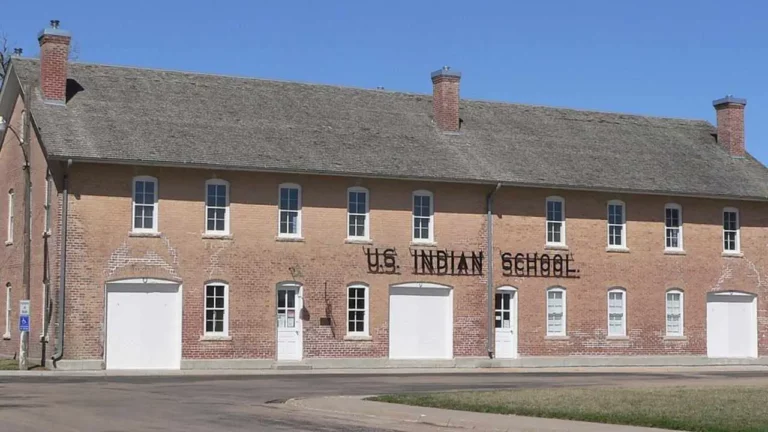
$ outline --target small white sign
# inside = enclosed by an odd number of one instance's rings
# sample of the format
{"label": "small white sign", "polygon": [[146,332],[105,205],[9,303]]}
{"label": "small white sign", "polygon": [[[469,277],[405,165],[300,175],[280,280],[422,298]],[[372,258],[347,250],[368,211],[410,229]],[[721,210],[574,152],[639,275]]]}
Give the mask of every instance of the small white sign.
{"label": "small white sign", "polygon": [[20,300],[20,305],[19,312],[20,316],[29,316],[30,314],[30,300]]}

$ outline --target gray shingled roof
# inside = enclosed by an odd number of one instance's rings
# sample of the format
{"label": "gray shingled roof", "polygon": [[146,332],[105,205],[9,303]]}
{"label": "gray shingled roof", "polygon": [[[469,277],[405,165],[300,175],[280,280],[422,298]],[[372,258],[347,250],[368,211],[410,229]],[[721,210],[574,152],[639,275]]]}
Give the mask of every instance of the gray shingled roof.
{"label": "gray shingled roof", "polygon": [[[432,120],[432,97],[426,95],[122,67],[71,63],[68,74],[84,88],[69,101],[66,108],[42,104],[38,89],[34,96],[34,115],[50,157],[148,164],[197,166],[201,167],[474,182],[693,195],[768,199],[768,170],[752,157],[733,159],[716,143],[714,126],[707,122],[467,100],[461,100],[462,131],[458,134],[439,133]],[[40,66],[35,59],[13,59],[14,69],[23,83],[36,84]]]}

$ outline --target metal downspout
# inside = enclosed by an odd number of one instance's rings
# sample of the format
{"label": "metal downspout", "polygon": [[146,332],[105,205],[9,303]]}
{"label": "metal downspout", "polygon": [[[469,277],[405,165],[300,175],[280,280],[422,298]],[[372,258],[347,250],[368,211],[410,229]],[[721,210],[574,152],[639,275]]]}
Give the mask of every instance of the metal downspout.
{"label": "metal downspout", "polygon": [[488,358],[494,358],[495,351],[495,333],[494,310],[494,286],[493,277],[494,273],[493,264],[494,260],[493,253],[493,198],[497,191],[502,187],[502,183],[498,183],[493,191],[488,194],[486,199],[487,213],[487,260],[488,264],[487,285],[487,324],[488,328],[487,335]]}
{"label": "metal downspout", "polygon": [[58,297],[58,323],[56,343],[56,349],[52,357],[54,364],[63,357],[64,345],[65,298],[66,278],[67,261],[66,257],[67,237],[68,219],[69,171],[72,164],[72,160],[68,159],[63,179],[63,197],[61,221],[60,268],[60,279]]}

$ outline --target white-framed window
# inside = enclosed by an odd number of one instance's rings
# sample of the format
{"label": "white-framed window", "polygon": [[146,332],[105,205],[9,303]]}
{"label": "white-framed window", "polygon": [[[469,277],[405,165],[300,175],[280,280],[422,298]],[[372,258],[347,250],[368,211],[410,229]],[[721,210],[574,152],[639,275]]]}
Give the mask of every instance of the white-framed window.
{"label": "white-framed window", "polygon": [[50,171],[47,171],[46,176],[45,203],[44,201],[44,234],[50,234],[51,230],[51,202],[52,196],[53,180]]}
{"label": "white-framed window", "polygon": [[723,248],[724,252],[740,252],[740,222],[738,209],[729,207],[723,210]]}
{"label": "white-framed window", "polygon": [[153,233],[158,232],[158,183],[156,178],[147,176],[141,176],[133,178],[133,217],[132,228],[134,232],[149,232]]}
{"label": "white-framed window", "polygon": [[683,307],[683,291],[676,289],[667,291],[666,296],[666,336],[683,336],[684,332]]}
{"label": "white-framed window", "polygon": [[626,291],[621,288],[614,288],[608,291],[608,336],[626,336]]}
{"label": "white-framed window", "polygon": [[11,313],[12,301],[11,297],[12,291],[10,282],[6,286],[6,294],[5,317],[5,331],[3,335],[3,339],[10,339],[11,333]]}
{"label": "white-framed window", "polygon": [[347,190],[348,206],[348,239],[367,240],[370,238],[369,229],[369,191],[361,187],[352,187]]}
{"label": "white-framed window", "polygon": [[680,205],[676,204],[667,204],[665,207],[665,249],[670,250],[683,250],[683,228],[682,209]]}
{"label": "white-framed window", "polygon": [[301,238],[301,214],[302,210],[301,193],[301,187],[296,184],[281,184],[279,187],[279,218],[278,235],[281,237],[288,237]]}
{"label": "white-framed window", "polygon": [[14,226],[15,220],[15,214],[14,201],[15,193],[13,189],[10,189],[8,193],[8,202],[7,209],[8,213],[7,228],[7,237],[6,244],[10,244],[13,243]]}
{"label": "white-framed window", "polygon": [[553,196],[546,198],[546,245],[559,245],[561,246],[566,244],[565,229],[565,206],[563,198],[556,196]]}
{"label": "white-framed window", "polygon": [[230,214],[229,184],[227,181],[219,179],[212,179],[207,181],[205,185],[206,191],[205,211],[206,217],[206,226],[205,230],[206,234],[216,234],[225,235],[230,233]]}
{"label": "white-framed window", "polygon": [[27,130],[26,126],[27,118],[27,111],[22,109],[21,118],[20,139],[20,143],[25,143],[26,141]]}
{"label": "white-framed window", "polygon": [[625,205],[622,201],[614,200],[608,202],[607,209],[608,248],[626,248],[626,220]]}
{"label": "white-framed window", "polygon": [[413,193],[413,206],[412,210],[413,226],[413,233],[412,242],[434,242],[434,197],[431,192],[424,190],[418,190]]}
{"label": "white-framed window", "polygon": [[552,287],[547,290],[547,336],[566,336],[566,290],[561,287]]}
{"label": "white-framed window", "polygon": [[347,335],[353,335],[369,336],[369,305],[368,286],[364,284],[353,284],[347,287],[348,298],[347,321]]}
{"label": "white-framed window", "polygon": [[228,336],[228,295],[229,287],[226,283],[219,281],[213,281],[205,284],[205,312],[204,323],[205,335],[224,336]]}

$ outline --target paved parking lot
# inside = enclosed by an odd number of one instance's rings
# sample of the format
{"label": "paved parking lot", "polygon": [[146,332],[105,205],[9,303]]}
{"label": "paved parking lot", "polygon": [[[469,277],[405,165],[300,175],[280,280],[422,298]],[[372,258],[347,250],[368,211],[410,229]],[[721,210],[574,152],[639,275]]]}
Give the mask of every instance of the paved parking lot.
{"label": "paved parking lot", "polygon": [[721,370],[687,369],[671,371],[660,370],[597,372],[565,372],[412,374],[408,375],[389,374],[323,375],[314,373],[271,376],[90,376],[0,377],[0,429],[4,432],[27,431],[161,431],[207,432],[212,431],[358,431],[405,430],[432,430],[428,426],[400,425],[371,418],[346,418],[292,409],[281,402],[290,398],[303,398],[330,395],[364,395],[397,392],[534,387],[617,385],[694,385],[768,382],[768,369],[734,369]]}

